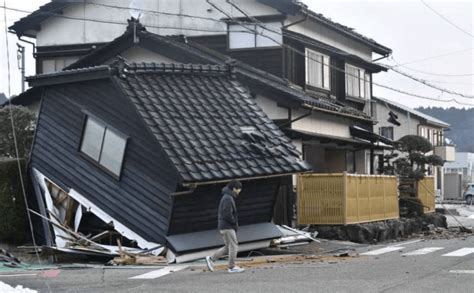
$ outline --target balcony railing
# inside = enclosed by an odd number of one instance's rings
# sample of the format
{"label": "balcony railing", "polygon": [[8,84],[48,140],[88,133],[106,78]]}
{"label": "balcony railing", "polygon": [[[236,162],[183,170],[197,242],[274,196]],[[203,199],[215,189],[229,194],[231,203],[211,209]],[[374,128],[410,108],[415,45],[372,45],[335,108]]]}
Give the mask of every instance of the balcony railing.
{"label": "balcony railing", "polygon": [[443,159],[444,161],[451,162],[455,161],[455,146],[451,145],[441,145],[439,146],[435,146],[434,149],[434,154],[437,155]]}

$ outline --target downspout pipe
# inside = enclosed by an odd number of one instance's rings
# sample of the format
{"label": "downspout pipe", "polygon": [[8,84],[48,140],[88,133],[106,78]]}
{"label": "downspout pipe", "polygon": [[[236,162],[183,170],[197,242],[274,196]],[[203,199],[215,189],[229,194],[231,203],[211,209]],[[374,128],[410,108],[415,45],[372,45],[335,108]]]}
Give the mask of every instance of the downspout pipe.
{"label": "downspout pipe", "polygon": [[[33,55],[36,59],[36,44],[33,42],[23,39],[23,37],[18,37],[19,41],[26,43],[31,44],[33,49]],[[11,31],[10,31],[11,33],[13,32]]]}

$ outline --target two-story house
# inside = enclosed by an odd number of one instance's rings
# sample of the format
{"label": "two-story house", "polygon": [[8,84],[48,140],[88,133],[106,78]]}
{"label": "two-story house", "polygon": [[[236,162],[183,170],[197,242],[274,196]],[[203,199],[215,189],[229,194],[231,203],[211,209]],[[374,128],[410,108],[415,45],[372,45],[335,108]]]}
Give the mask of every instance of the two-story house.
{"label": "two-story house", "polygon": [[[374,132],[378,132],[382,136],[395,141],[407,135],[417,135],[428,139],[432,144],[434,148],[434,153],[442,158],[447,162],[454,161],[455,155],[455,147],[445,144],[444,130],[449,128],[449,124],[438,119],[410,108],[402,104],[384,98],[376,97],[372,97],[372,112],[373,118],[379,122],[374,128]],[[435,176],[435,184],[439,195],[443,196],[444,167],[436,167],[429,170],[429,175]],[[379,166],[378,170],[380,170],[384,161],[380,158],[376,158],[376,162]]]}
{"label": "two-story house", "polygon": [[[304,4],[290,0],[269,1],[265,0],[240,0],[230,1],[178,0],[142,1],[142,7],[134,7],[133,15],[140,15],[140,21],[151,34],[168,35],[185,35],[188,40],[263,71],[281,84],[285,81],[289,90],[305,97],[306,101],[317,101],[321,107],[314,107],[305,103],[293,106],[285,95],[278,95],[268,91],[253,92],[258,105],[290,136],[316,172],[338,172],[347,171],[365,174],[374,172],[374,150],[384,148],[373,144],[382,141],[388,142],[372,132],[373,122],[370,117],[370,101],[372,94],[372,75],[386,69],[373,63],[373,55],[385,57],[391,53],[390,49],[346,27],[308,9]],[[106,1],[94,0],[81,2],[53,0],[32,14],[16,22],[10,29],[20,37],[27,36],[37,38],[37,73],[44,73],[58,71],[121,36],[127,25],[126,21],[130,16],[129,1],[115,1],[113,5]],[[142,46],[127,47],[127,52],[115,52],[132,61],[150,61],[169,62],[173,60],[158,59],[155,52]]]}

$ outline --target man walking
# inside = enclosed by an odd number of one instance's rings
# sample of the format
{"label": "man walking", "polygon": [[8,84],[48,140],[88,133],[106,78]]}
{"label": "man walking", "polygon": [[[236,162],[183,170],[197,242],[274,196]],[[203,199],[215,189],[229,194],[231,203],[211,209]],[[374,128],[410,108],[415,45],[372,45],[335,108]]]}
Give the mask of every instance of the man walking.
{"label": "man walking", "polygon": [[223,256],[228,254],[229,258],[228,273],[240,273],[245,270],[235,265],[235,261],[238,250],[238,243],[236,233],[238,226],[238,218],[235,200],[239,195],[242,189],[242,184],[238,181],[232,179],[222,191],[222,197],[219,205],[218,216],[218,229],[226,245],[214,253],[214,255],[206,257],[206,262],[210,271],[214,271],[213,262]]}

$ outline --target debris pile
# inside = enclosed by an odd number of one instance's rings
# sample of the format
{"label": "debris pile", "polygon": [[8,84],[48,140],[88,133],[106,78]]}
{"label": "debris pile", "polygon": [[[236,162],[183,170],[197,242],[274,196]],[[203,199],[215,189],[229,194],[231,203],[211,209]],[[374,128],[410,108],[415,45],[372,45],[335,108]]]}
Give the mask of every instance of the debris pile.
{"label": "debris pile", "polygon": [[21,261],[16,257],[7,251],[3,249],[0,248],[0,264],[6,267],[15,268],[20,267],[21,265]]}
{"label": "debris pile", "polygon": [[167,259],[162,256],[157,256],[151,255],[144,253],[132,253],[128,252],[122,248],[120,241],[118,243],[119,253],[119,257],[116,257],[107,264],[112,265],[159,265],[161,266],[168,265]]}
{"label": "debris pile", "polygon": [[423,238],[432,240],[443,239],[447,240],[457,238],[466,238],[472,236],[473,230],[463,227],[449,227],[451,228],[436,227],[432,224],[428,225],[426,230],[421,233],[418,233],[411,235],[412,237]]}
{"label": "debris pile", "polygon": [[[142,259],[146,257],[158,256],[164,252],[164,246],[146,241],[113,219],[109,217],[101,210],[91,204],[73,191],[66,192],[38,172],[34,172],[34,179],[44,196],[45,200],[44,210],[40,213],[30,209],[30,212],[42,219],[45,224],[48,244],[40,248],[43,255],[64,255],[100,258],[106,260],[110,260],[118,257],[116,264],[126,264],[130,263],[137,264],[144,263],[148,264],[157,263],[158,259]],[[158,262],[163,263],[161,257]]]}
{"label": "debris pile", "polygon": [[319,243],[319,241],[315,239],[318,234],[316,231],[312,233],[301,230],[294,229],[285,225],[281,226],[278,226],[283,235],[283,237],[276,239],[271,242],[271,247],[284,248],[301,245],[305,245],[311,242]]}
{"label": "debris pile", "polygon": [[403,218],[395,220],[390,220],[370,223],[360,224],[332,226],[311,226],[309,230],[319,232],[319,237],[321,238],[348,241],[359,243],[370,244],[403,238],[407,238],[415,234],[417,235],[430,229],[427,226],[447,229],[447,223],[445,215],[433,214],[425,214],[419,217]]}

